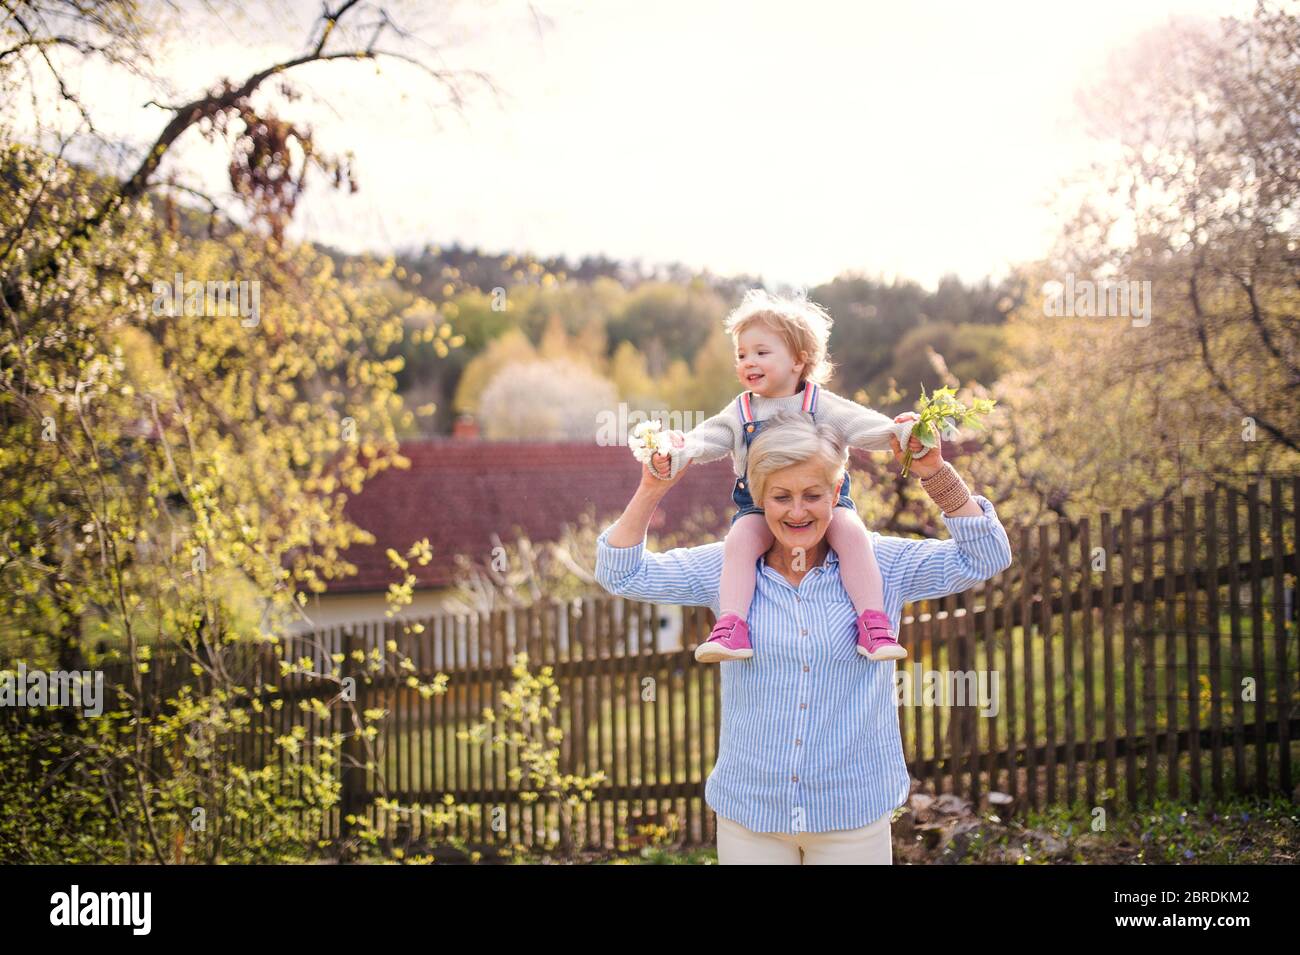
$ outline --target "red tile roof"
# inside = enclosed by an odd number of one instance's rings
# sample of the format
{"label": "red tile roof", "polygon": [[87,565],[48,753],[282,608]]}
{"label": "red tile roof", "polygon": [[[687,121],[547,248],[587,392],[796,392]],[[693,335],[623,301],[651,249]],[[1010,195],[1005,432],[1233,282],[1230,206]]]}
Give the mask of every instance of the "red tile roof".
{"label": "red tile roof", "polygon": [[[402,442],[401,453],[412,461],[409,469],[390,468],[373,478],[344,506],[347,518],[376,536],[376,544],[349,548],[342,556],[359,568],[355,576],[329,583],[329,594],[384,591],[397,577],[384,552],[391,547],[402,553],[416,540],[428,536],[434,557],[428,565],[411,564],[419,588],[445,587],[453,582],[456,553],[484,559],[491,553],[493,533],[507,544],[517,539],[516,527],[534,541],[556,540],[566,522],[572,524],[593,504],[598,525],[602,528],[622,512],[639,481],[639,466],[626,447],[583,443],[494,441],[440,438]],[[693,466],[658,508],[650,529],[656,532],[677,530],[690,518],[723,534],[731,517],[730,491],[735,478],[728,458]]]}

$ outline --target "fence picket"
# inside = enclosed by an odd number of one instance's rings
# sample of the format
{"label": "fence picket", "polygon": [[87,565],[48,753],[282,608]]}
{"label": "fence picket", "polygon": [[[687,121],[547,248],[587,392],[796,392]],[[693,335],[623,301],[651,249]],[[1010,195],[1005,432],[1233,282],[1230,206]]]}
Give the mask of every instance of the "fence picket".
{"label": "fence picket", "polygon": [[1243,795],[1246,790],[1244,740],[1244,703],[1242,691],[1244,676],[1241,618],[1241,586],[1239,568],[1240,548],[1239,525],[1239,498],[1235,490],[1227,490],[1229,570],[1230,640],[1230,652],[1232,679],[1230,687],[1233,704],[1233,758],[1235,791]]}

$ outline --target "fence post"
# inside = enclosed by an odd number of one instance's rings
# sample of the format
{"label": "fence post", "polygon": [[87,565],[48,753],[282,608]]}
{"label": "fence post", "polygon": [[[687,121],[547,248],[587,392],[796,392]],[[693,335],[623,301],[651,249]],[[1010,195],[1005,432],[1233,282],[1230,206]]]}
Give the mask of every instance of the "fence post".
{"label": "fence post", "polygon": [[[340,820],[340,841],[346,843],[355,834],[356,821],[349,821],[348,816],[358,817],[363,809],[366,774],[366,762],[365,747],[359,735],[361,727],[353,721],[353,714],[364,714],[365,647],[355,625],[348,625],[344,630],[343,647],[344,659],[342,671],[345,678],[351,677],[354,681],[355,695],[351,704],[343,703],[346,726],[341,767]],[[361,651],[363,658],[360,662],[353,658],[356,651]]]}
{"label": "fence post", "polygon": [[[1288,627],[1285,598],[1285,568],[1284,563],[1286,551],[1283,534],[1283,493],[1281,481],[1275,477],[1270,481],[1270,533],[1272,553],[1274,615],[1273,634],[1277,688],[1278,760],[1278,773],[1279,791],[1284,795],[1292,793],[1290,754],[1290,735],[1291,685],[1287,664]],[[1300,541],[1292,544],[1300,551]],[[1300,502],[1293,502],[1296,507]]]}

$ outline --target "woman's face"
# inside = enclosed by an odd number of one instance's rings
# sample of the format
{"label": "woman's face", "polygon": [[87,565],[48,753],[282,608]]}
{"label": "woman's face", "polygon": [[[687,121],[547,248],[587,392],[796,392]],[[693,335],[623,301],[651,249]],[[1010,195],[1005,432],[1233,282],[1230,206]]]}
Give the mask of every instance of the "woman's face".
{"label": "woman's face", "polygon": [[816,457],[772,473],[767,480],[761,505],[764,509],[766,520],[778,544],[789,551],[797,547],[809,553],[823,538],[829,526],[833,507],[838,498],[839,484],[832,485],[825,464]]}

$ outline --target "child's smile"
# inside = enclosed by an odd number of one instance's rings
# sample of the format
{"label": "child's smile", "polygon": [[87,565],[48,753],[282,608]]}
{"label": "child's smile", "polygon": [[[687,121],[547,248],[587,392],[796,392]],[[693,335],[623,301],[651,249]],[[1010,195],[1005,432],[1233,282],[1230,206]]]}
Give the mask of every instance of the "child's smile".
{"label": "child's smile", "polygon": [[803,362],[797,362],[786,344],[776,332],[762,325],[753,325],[737,337],[737,376],[745,388],[763,397],[785,397],[795,393],[805,366]]}

